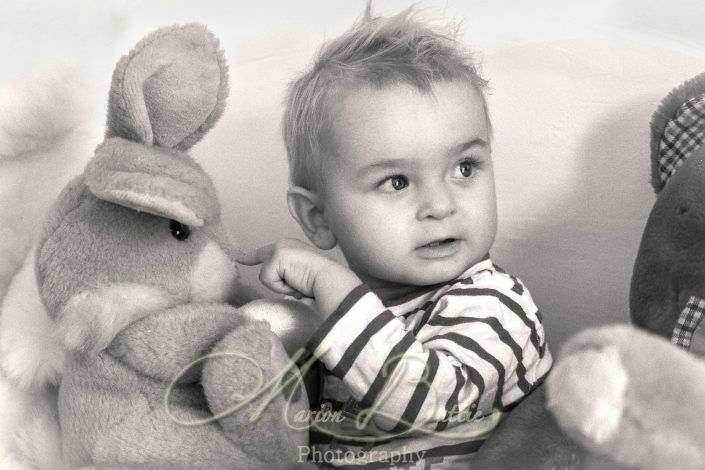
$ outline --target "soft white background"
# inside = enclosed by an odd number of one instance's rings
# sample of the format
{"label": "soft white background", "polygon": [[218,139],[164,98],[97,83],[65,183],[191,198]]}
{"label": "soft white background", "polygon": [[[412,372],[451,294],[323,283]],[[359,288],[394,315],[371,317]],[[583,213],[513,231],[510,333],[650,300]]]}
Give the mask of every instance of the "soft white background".
{"label": "soft white background", "polygon": [[[671,88],[705,69],[705,3],[698,0],[533,1],[427,0],[417,4],[423,16],[433,22],[462,21],[462,42],[478,53],[492,88],[489,100],[495,135],[493,146],[499,199],[500,227],[492,258],[526,281],[544,315],[549,340],[556,346],[581,327],[628,319],[628,295],[631,272],[642,231],[655,196],[649,185],[648,125],[651,113]],[[146,2],[18,2],[0,7],[0,293],[30,244],[44,210],[70,176],[79,172],[101,137],[108,84],[114,63],[132,44],[157,26],[194,21],[206,23],[220,38],[231,69],[231,94],[224,118],[192,153],[212,175],[221,194],[226,220],[243,247],[252,248],[285,236],[303,236],[286,210],[287,166],[279,128],[283,94],[288,81],[308,64],[319,43],[342,32],[363,12],[364,0],[316,0],[198,1],[162,0]],[[378,0],[373,4],[376,14],[395,13],[411,4],[403,0]],[[242,276],[256,282],[257,270],[246,267]],[[44,126],[40,132],[27,134],[27,124]],[[53,112],[47,117],[40,112],[49,104]]]}

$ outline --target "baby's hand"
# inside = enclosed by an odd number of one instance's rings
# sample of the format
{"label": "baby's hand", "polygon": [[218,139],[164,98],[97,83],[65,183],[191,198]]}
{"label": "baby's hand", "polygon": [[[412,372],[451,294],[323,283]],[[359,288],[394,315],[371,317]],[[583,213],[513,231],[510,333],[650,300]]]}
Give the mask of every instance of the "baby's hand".
{"label": "baby's hand", "polygon": [[310,246],[300,241],[293,239],[282,239],[276,243],[261,247],[249,253],[244,254],[238,257],[237,261],[245,265],[253,265],[262,264],[259,278],[264,285],[276,292],[287,295],[302,296],[313,298],[319,311],[326,316],[333,312],[352,289],[361,284],[361,280],[348,268],[318,253]]}

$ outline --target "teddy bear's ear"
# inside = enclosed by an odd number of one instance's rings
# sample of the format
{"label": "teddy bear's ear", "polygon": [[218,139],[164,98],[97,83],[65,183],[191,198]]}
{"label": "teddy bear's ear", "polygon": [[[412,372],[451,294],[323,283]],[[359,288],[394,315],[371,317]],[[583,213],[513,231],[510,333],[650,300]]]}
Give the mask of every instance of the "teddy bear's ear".
{"label": "teddy bear's ear", "polygon": [[705,139],[705,72],[683,83],[670,92],[652,116],[651,125],[651,139],[652,185],[657,194],[661,191],[669,179],[691,154],[695,150],[700,147]]}
{"label": "teddy bear's ear", "polygon": [[107,140],[97,148],[95,157],[89,162],[84,173],[86,185],[92,194],[100,199],[127,207],[132,209],[175,220],[183,224],[196,227],[218,220],[220,212],[216,191],[211,180],[195,161],[183,153],[169,149],[149,148],[139,144],[121,139],[115,138]]}
{"label": "teddy bear's ear", "polygon": [[228,90],[227,67],[217,39],[203,26],[196,23],[157,30],[139,42],[131,52],[120,60],[113,74],[109,100],[108,121],[106,137],[120,137],[146,145],[178,149],[184,151],[200,140],[215,123],[223,111]]}

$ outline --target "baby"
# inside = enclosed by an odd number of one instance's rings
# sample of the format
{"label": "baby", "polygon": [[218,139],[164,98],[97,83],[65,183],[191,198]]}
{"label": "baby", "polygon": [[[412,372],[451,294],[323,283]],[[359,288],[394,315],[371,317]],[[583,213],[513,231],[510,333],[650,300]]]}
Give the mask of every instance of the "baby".
{"label": "baby", "polygon": [[303,450],[300,457],[334,466],[370,464],[354,468],[455,468],[467,463],[503,415],[540,384],[552,365],[537,307],[522,282],[493,264],[488,254],[495,238],[497,222],[490,125],[484,92],[486,83],[454,39],[430,29],[406,11],[389,18],[366,16],[340,37],[324,45],[313,65],[291,85],[283,125],[293,184],[288,193],[289,210],[311,242],[323,251],[339,246],[347,262],[347,268],[301,241],[283,240],[243,256],[241,262],[261,265],[260,280],[278,293],[311,298],[322,323],[307,345],[325,367],[320,402],[311,404],[332,418],[316,420],[311,435],[312,448]]}

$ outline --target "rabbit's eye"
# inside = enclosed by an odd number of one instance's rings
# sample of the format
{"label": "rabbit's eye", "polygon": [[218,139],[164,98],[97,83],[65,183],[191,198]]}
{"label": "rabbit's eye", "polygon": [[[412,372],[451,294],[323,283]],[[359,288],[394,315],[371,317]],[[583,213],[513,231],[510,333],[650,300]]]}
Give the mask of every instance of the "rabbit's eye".
{"label": "rabbit's eye", "polygon": [[186,240],[190,235],[191,231],[189,227],[174,220],[170,220],[170,229],[171,233],[177,240],[182,241]]}

